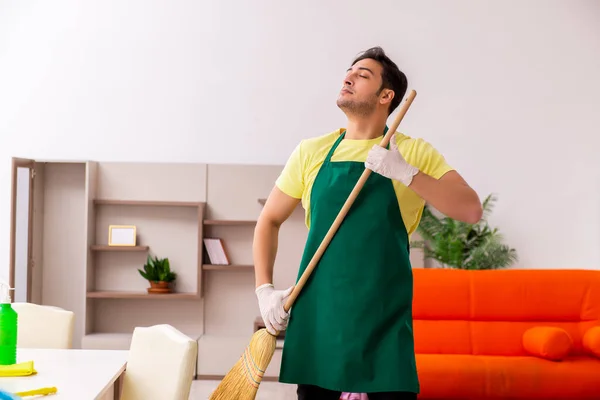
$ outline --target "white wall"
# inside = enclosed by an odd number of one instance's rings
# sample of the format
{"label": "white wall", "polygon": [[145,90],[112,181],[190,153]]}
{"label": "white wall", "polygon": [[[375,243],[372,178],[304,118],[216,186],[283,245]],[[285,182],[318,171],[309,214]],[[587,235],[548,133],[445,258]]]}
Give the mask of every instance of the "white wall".
{"label": "white wall", "polygon": [[151,161],[179,161],[282,164],[299,140],[341,127],[345,119],[334,104],[344,71],[355,54],[371,45],[382,45],[404,70],[418,95],[400,129],[409,134],[426,138],[442,151],[483,197],[493,190],[501,198],[492,219],[521,254],[520,266],[528,268],[600,268],[600,192],[596,152],[600,144],[600,1],[399,1],[226,1],[222,0],[54,1],[0,1],[0,189],[0,261],[0,277],[7,278],[10,200],[10,157]]}

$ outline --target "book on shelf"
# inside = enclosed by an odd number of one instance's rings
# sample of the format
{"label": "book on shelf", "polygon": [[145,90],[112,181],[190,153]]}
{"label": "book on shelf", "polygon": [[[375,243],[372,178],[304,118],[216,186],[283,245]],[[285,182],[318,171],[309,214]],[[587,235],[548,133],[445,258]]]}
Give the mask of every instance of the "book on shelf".
{"label": "book on shelf", "polygon": [[230,261],[224,246],[222,239],[218,238],[204,238],[204,244],[209,260],[210,264],[215,265],[230,265]]}

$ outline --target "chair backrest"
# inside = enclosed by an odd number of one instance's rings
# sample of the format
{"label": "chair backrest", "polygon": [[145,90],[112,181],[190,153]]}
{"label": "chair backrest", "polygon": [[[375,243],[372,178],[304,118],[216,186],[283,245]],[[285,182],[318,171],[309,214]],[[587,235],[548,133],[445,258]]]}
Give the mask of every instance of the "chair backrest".
{"label": "chair backrest", "polygon": [[30,303],[20,302],[16,302],[11,305],[18,315],[18,329],[17,346],[21,348],[43,348],[66,349],[72,348],[74,324],[74,312],[57,307],[41,305]]}
{"label": "chair backrest", "polygon": [[188,400],[194,375],[197,356],[197,342],[169,325],[164,324],[147,327],[136,327],[133,334],[122,389],[121,400],[161,400],[165,399],[178,400]]}

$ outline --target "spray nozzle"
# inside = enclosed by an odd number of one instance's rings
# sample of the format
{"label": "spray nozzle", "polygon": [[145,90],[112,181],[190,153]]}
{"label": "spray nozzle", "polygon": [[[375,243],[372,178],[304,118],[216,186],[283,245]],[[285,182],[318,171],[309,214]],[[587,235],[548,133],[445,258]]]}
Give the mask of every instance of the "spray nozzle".
{"label": "spray nozzle", "polygon": [[11,303],[11,299],[10,292],[12,290],[14,291],[15,289],[10,287],[5,281],[0,281],[0,304],[7,304]]}

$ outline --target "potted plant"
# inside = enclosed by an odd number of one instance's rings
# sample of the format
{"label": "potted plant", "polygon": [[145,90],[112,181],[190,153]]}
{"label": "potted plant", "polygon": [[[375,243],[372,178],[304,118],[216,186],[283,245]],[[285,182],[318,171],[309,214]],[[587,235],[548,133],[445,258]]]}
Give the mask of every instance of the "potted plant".
{"label": "potted plant", "polygon": [[142,277],[150,282],[151,287],[147,289],[149,293],[170,293],[171,289],[168,283],[174,282],[177,276],[176,273],[171,271],[169,260],[168,258],[159,258],[155,256],[148,255],[147,260],[143,267],[144,270],[138,269],[139,272]]}
{"label": "potted plant", "polygon": [[497,199],[492,193],[486,197],[482,205],[483,215],[479,222],[475,224],[469,224],[446,217],[437,217],[427,206],[423,211],[422,218],[417,230],[424,240],[411,242],[412,247],[423,249],[425,258],[433,259],[437,261],[445,268],[468,269],[473,270],[496,269],[508,267],[518,259],[516,250],[502,243],[503,239],[497,228],[491,228],[488,223],[487,218],[490,214]]}

